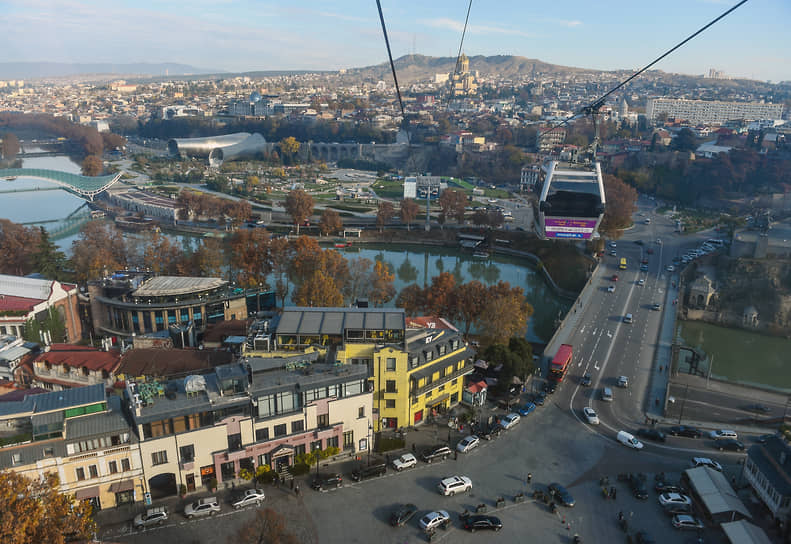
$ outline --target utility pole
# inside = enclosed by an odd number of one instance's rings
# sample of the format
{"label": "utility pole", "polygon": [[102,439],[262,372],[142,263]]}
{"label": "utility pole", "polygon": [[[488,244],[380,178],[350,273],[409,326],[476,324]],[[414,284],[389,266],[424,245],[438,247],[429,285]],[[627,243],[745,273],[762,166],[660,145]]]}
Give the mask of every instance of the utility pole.
{"label": "utility pole", "polygon": [[682,402],[680,410],[679,418],[678,423],[681,424],[685,404],[688,394],[689,385],[687,385],[685,389],[685,393]]}
{"label": "utility pole", "polygon": [[709,362],[707,376],[706,387],[708,390],[709,386],[709,382],[712,371],[714,359],[714,355],[712,354]]}

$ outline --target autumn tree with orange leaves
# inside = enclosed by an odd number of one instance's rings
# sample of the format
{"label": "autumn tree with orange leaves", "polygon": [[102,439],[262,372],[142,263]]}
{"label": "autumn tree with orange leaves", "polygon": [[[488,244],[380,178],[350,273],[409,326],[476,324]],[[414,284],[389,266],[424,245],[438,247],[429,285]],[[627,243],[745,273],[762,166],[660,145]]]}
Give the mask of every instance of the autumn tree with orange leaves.
{"label": "autumn tree with orange leaves", "polygon": [[292,297],[294,304],[298,306],[317,307],[340,307],[344,305],[344,299],[342,294],[332,276],[327,275],[320,270],[316,270],[313,274],[296,289]]}
{"label": "autumn tree with orange leaves", "polygon": [[299,231],[300,225],[306,221],[310,217],[313,212],[314,202],[312,197],[308,193],[301,189],[297,189],[289,192],[285,199],[284,206],[287,213],[291,216],[293,221],[297,228],[297,233],[299,236]]}
{"label": "autumn tree with orange leaves", "polygon": [[606,201],[605,213],[599,228],[600,233],[605,235],[609,238],[616,238],[620,236],[621,229],[628,227],[632,222],[632,217],[636,210],[637,194],[636,189],[622,181],[621,179],[615,176],[607,174],[603,178]]}
{"label": "autumn tree with orange leaves", "polygon": [[407,229],[409,232],[411,224],[416,218],[420,209],[419,205],[412,198],[408,198],[401,201],[400,206],[400,210],[399,212],[401,221],[407,225]]}
{"label": "autumn tree with orange leaves", "polygon": [[271,260],[269,252],[270,234],[264,229],[243,229],[234,233],[229,242],[229,249],[231,256],[231,264],[237,282],[240,286],[248,288],[261,286],[268,288],[267,277],[272,270]]}
{"label": "autumn tree with orange leaves", "polygon": [[378,260],[375,264],[371,277],[369,299],[374,306],[382,306],[391,300],[395,295],[395,288],[393,284],[395,277],[384,262]]}
{"label": "autumn tree with orange leaves", "polygon": [[325,235],[334,234],[338,233],[343,227],[343,222],[337,211],[327,208],[326,207],[320,218],[319,227],[320,232]]}

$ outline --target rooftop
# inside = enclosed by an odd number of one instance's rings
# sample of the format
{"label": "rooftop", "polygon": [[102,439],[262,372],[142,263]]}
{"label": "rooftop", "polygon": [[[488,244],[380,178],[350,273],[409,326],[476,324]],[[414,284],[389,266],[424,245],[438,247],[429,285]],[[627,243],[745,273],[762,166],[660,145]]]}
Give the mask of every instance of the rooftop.
{"label": "rooftop", "polygon": [[30,299],[40,301],[46,300],[51,296],[54,281],[37,279],[19,276],[0,274],[0,294],[13,297]]}
{"label": "rooftop", "polygon": [[289,307],[284,310],[277,327],[277,334],[317,335],[321,334],[332,335],[342,335],[346,329],[368,330],[405,330],[405,314],[403,309],[397,308],[382,309],[356,308],[315,308]]}
{"label": "rooftop", "polygon": [[29,414],[40,414],[57,410],[62,410],[71,407],[88,405],[106,401],[106,396],[103,383],[94,385],[44,393],[29,393],[20,401],[15,401],[0,403],[0,417],[9,416],[14,417]]}
{"label": "rooftop", "polygon": [[53,365],[67,365],[74,368],[86,368],[93,371],[100,370],[105,370],[112,373],[118,367],[121,357],[120,352],[116,350],[104,351],[88,346],[83,346],[67,344],[52,344],[49,350],[39,355],[34,362],[47,362]]}
{"label": "rooftop", "polygon": [[760,470],[763,475],[771,484],[777,492],[784,496],[791,496],[791,448],[781,437],[773,436],[768,438],[764,444],[755,444],[748,449],[748,457]]}
{"label": "rooftop", "polygon": [[16,296],[5,294],[0,294],[0,312],[22,312],[20,311],[28,312],[32,311],[37,304],[39,304],[46,299],[31,298]]}
{"label": "rooftop", "polygon": [[127,351],[121,358],[117,373],[129,376],[171,376],[196,372],[213,368],[217,366],[230,363],[234,355],[225,351],[219,351],[188,349],[173,349],[139,348]]}
{"label": "rooftop", "polygon": [[190,294],[215,289],[221,287],[228,282],[220,278],[210,278],[167,276],[156,276],[145,281],[131,294],[136,297],[157,296],[172,296]]}

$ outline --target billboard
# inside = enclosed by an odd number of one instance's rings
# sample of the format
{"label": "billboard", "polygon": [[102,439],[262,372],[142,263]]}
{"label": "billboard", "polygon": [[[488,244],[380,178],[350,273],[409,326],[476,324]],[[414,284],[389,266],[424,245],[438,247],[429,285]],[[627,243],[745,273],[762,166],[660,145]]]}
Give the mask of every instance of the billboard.
{"label": "billboard", "polygon": [[596,229],[597,219],[552,218],[547,216],[545,219],[545,234],[547,238],[555,238],[590,239]]}

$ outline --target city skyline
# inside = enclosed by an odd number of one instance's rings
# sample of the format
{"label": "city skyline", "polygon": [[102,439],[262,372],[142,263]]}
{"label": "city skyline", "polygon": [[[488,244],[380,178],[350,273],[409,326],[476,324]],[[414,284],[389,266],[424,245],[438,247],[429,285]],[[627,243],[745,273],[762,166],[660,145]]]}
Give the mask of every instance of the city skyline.
{"label": "city skyline", "polygon": [[[256,1],[193,1],[188,12],[175,3],[80,0],[9,0],[0,7],[0,42],[7,61],[32,62],[102,63],[169,62],[189,64],[198,68],[237,72],[264,70],[331,70],[380,64],[387,59],[375,2],[356,0],[344,2],[342,6],[309,0],[297,8]],[[550,7],[526,6],[511,0],[504,0],[494,10],[488,5],[473,3],[463,49],[469,55],[516,55],[561,65],[607,70],[640,68],[733,5],[737,0],[668,0],[658,12],[651,6],[622,1],[613,2],[592,12],[581,0],[561,0]],[[774,81],[791,81],[791,55],[773,46],[772,38],[783,34],[783,24],[791,13],[791,6],[782,0],[750,1],[655,67],[667,72],[701,75],[714,68],[729,76]],[[423,5],[411,1],[383,4],[394,57],[415,53],[433,56],[456,56],[468,3],[443,1]]]}

